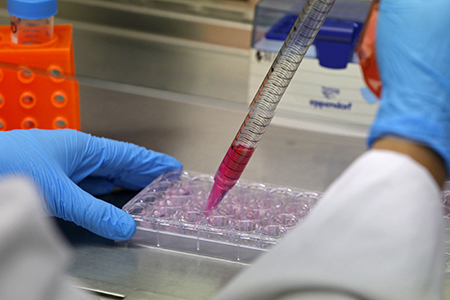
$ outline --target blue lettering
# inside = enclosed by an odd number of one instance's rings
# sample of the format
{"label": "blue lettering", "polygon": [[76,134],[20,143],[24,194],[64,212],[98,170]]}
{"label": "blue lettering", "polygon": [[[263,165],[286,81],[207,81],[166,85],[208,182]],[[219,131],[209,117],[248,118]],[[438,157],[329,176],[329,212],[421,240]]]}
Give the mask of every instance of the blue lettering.
{"label": "blue lettering", "polygon": [[344,104],[340,102],[323,101],[312,99],[310,99],[309,104],[315,108],[321,108],[319,109],[326,108],[332,108],[342,110],[351,110],[352,104],[350,101],[348,104]]}
{"label": "blue lettering", "polygon": [[335,99],[337,95],[341,94],[340,93],[340,89],[331,87],[328,87],[322,86],[322,94],[328,99]]}

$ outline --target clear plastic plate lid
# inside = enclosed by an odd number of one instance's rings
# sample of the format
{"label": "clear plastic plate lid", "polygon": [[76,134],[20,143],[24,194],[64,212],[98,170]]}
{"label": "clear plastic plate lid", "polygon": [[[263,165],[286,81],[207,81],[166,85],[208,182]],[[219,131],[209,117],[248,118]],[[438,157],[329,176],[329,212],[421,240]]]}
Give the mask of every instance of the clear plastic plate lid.
{"label": "clear plastic plate lid", "polygon": [[[235,252],[235,247],[240,247],[240,252],[245,248],[256,250],[265,250],[276,243],[288,232],[301,223],[320,198],[320,194],[315,192],[299,190],[283,187],[269,186],[260,183],[240,181],[225,196],[216,209],[205,215],[204,211],[208,197],[214,181],[214,176],[175,170],[162,175],[145,188],[125,205],[123,209],[132,215],[138,225],[138,232],[134,239],[140,243],[209,255],[211,248],[216,248],[214,256],[241,260],[242,256]],[[186,243],[191,245],[186,248]],[[185,249],[190,247],[194,249]]]}

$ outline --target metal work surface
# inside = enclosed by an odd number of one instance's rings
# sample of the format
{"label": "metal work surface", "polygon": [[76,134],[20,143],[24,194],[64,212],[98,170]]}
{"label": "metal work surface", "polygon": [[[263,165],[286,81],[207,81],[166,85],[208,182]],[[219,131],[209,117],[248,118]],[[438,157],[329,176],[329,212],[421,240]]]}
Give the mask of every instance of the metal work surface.
{"label": "metal work surface", "polygon": [[88,246],[80,246],[76,248],[75,258],[78,263],[73,265],[70,271],[72,275],[76,277],[81,286],[103,291],[105,294],[112,293],[120,294],[129,299],[154,299],[158,300],[207,299],[247,265],[244,264],[222,260],[152,248],[134,248],[97,245],[96,247]]}

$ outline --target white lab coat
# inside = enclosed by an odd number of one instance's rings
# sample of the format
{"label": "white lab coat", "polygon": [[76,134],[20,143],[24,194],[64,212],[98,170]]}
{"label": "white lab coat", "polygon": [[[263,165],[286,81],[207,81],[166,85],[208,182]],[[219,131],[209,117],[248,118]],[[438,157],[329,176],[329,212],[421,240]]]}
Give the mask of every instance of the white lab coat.
{"label": "white lab coat", "polygon": [[[406,156],[388,151],[371,150],[358,159],[328,190],[309,216],[276,247],[235,278],[212,299],[217,300],[273,300],[352,300],[356,299],[379,300],[429,300],[440,299],[443,279],[443,223],[439,189],[426,169]],[[0,182],[0,299],[65,299],[89,299],[88,295],[73,288],[73,283],[64,274],[68,261],[68,249],[43,215],[37,195],[29,183],[16,179]]]}
{"label": "white lab coat", "polygon": [[66,274],[70,256],[69,248],[44,213],[40,199],[36,191],[30,182],[22,178],[1,178],[0,183],[0,299],[5,300],[82,300],[93,299],[90,295],[74,287],[76,284]]}
{"label": "white lab coat", "polygon": [[408,157],[394,152],[378,150],[371,150],[355,161],[328,190],[309,216],[277,246],[237,277],[216,296],[213,300],[264,300],[268,299],[287,300],[430,300],[441,299],[442,295],[444,260],[444,229],[439,188],[426,169]]}

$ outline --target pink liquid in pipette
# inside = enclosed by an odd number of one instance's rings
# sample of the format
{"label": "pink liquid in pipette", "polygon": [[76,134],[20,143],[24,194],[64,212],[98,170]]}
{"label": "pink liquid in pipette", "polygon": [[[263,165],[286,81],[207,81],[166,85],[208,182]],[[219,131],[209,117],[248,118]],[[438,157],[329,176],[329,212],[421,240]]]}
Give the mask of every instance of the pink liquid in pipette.
{"label": "pink liquid in pipette", "polygon": [[231,146],[227,152],[214,178],[214,184],[205,208],[205,212],[208,213],[212,210],[217,207],[217,206],[225,195],[236,183],[240,177],[252,155],[254,152],[255,148],[239,143],[236,144]]}

